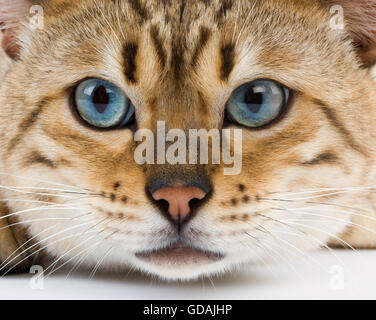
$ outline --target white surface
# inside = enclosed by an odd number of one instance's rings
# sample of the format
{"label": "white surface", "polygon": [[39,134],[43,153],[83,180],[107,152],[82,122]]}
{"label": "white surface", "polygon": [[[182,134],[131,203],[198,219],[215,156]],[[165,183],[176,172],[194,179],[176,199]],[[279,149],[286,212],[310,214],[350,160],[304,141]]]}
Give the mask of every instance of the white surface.
{"label": "white surface", "polygon": [[[314,299],[376,299],[376,251],[361,251],[357,253],[349,250],[339,250],[334,252],[318,252],[297,261],[280,265],[251,267],[247,272],[238,272],[225,277],[188,283],[164,283],[148,277],[136,274],[125,276],[96,275],[93,280],[87,280],[91,271],[75,274],[67,280],[66,272],[54,275],[44,281],[44,290],[32,290],[29,284],[31,275],[15,276],[0,278],[0,300],[9,299],[170,299]],[[344,287],[341,288],[341,274],[343,270]]]}

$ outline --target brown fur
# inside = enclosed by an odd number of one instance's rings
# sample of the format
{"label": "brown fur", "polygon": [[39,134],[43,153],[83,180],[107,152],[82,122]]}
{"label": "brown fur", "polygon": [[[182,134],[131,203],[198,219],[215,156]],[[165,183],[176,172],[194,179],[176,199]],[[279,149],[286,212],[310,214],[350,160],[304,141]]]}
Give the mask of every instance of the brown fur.
{"label": "brown fur", "polygon": [[[108,242],[120,256],[125,242],[128,250],[135,251],[156,246],[156,240],[166,244],[172,232],[171,227],[145,193],[145,188],[156,179],[190,181],[200,175],[213,189],[212,195],[196,215],[187,233],[200,246],[210,245],[212,250],[223,250],[230,255],[252,249],[254,237],[262,242],[265,232],[283,228],[276,221],[290,218],[289,210],[312,205],[323,205],[327,211],[319,211],[334,223],[321,223],[318,217],[315,226],[294,226],[300,231],[310,234],[311,238],[296,240],[303,250],[317,248],[320,242],[339,243],[327,234],[333,234],[358,247],[375,246],[376,239],[367,229],[376,230],[375,223],[363,215],[374,216],[374,200],[368,192],[354,191],[335,195],[325,195],[310,201],[283,201],[287,192],[301,192],[318,189],[366,187],[373,184],[375,153],[376,88],[367,65],[374,59],[374,32],[376,7],[372,1],[360,1],[358,5],[346,0],[334,1],[345,7],[347,30],[332,30],[329,25],[331,1],[318,0],[208,1],[83,0],[77,1],[41,1],[45,11],[45,29],[32,32],[26,28],[17,28],[12,36],[23,40],[7,74],[0,88],[1,115],[0,130],[1,137],[0,156],[3,173],[73,186],[88,193],[88,197],[74,204],[85,212],[91,212],[82,220],[95,223],[99,229],[96,240],[102,238],[104,252]],[[272,126],[261,130],[243,130],[243,170],[241,176],[223,176],[222,166],[140,166],[134,163],[133,154],[135,147],[132,130],[98,131],[81,124],[72,113],[69,96],[75,84],[88,76],[107,79],[123,89],[136,106],[137,127],[155,130],[156,122],[165,120],[169,128],[222,128],[225,105],[233,90],[246,82],[261,78],[268,78],[282,83],[295,91],[285,116]],[[54,257],[70,253],[63,260],[80,251],[74,247],[86,238],[82,234],[61,243],[41,240],[41,245],[51,245],[43,250]],[[35,192],[41,187],[52,188],[49,184],[3,175],[0,179],[2,186],[33,187]],[[32,218],[55,217],[76,218],[72,212],[44,212],[21,213],[17,218],[21,222]],[[5,230],[0,236],[6,239],[0,242],[0,261],[18,245],[10,232]],[[47,222],[26,223],[29,237],[52,225]],[[5,203],[11,212],[30,208],[31,204],[9,201]],[[64,200],[56,190],[47,195],[57,204]],[[73,221],[63,222],[48,235],[73,225]],[[5,189],[1,193],[4,198],[14,198],[15,190]],[[104,265],[123,267],[119,261],[112,257]],[[95,265],[98,256],[88,255],[87,266]],[[36,200],[37,195],[23,193],[23,199]],[[146,270],[166,277],[163,270]],[[341,213],[346,206],[355,215]],[[304,224],[304,214],[298,218]]]}

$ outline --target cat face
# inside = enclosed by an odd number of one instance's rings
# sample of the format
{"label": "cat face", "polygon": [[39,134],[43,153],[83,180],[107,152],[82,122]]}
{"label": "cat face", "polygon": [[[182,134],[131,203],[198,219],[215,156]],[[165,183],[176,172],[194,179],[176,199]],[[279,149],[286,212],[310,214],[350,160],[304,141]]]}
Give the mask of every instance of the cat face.
{"label": "cat face", "polygon": [[[170,279],[184,279],[222,272],[243,264],[280,260],[335,242],[343,244],[342,238],[361,204],[364,209],[371,205],[370,195],[361,188],[372,184],[375,107],[375,88],[368,69],[363,66],[346,30],[335,30],[330,27],[330,10],[319,1],[185,1],[117,1],[87,0],[83,1],[52,1],[44,5],[45,25],[42,30],[21,30],[21,52],[12,64],[0,89],[1,112],[1,193],[9,210],[8,218],[17,234],[22,233],[17,227],[24,226],[35,247],[20,256],[29,259],[28,254],[37,248],[58,260],[59,264],[83,265],[92,268],[122,269],[129,267]],[[236,175],[224,175],[225,164],[137,164],[134,157],[138,144],[133,137],[140,128],[156,133],[158,121],[165,123],[167,129],[219,129],[242,130],[242,158],[242,171]],[[226,114],[228,103],[240,87],[262,80],[276,84],[284,93],[283,111],[272,122],[257,127],[245,126]],[[135,111],[125,124],[117,127],[101,128],[88,122],[78,104],[77,93],[82,83],[93,79],[112,84],[127,100],[128,110]],[[191,205],[187,216],[180,206],[175,215],[168,211],[174,203]],[[10,263],[3,265],[1,272],[15,264],[10,258]],[[178,187],[192,191],[174,193]],[[165,189],[159,200],[154,193]]]}

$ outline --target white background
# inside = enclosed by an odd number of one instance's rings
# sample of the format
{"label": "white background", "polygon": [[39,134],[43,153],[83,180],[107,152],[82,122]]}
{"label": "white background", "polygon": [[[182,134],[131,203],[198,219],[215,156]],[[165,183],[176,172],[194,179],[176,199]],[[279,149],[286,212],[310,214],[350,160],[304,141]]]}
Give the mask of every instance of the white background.
{"label": "white background", "polygon": [[90,271],[77,273],[66,280],[66,270],[43,281],[44,289],[37,290],[29,288],[32,275],[8,276],[0,279],[0,300],[9,299],[166,299],[176,299],[180,300],[189,299],[243,299],[376,299],[376,251],[359,251],[359,253],[349,250],[338,250],[334,252],[321,251],[291,262],[279,265],[250,267],[245,271],[235,272],[224,277],[201,280],[191,283],[165,283],[140,274],[122,275],[112,275],[96,274],[93,280],[89,280]]}

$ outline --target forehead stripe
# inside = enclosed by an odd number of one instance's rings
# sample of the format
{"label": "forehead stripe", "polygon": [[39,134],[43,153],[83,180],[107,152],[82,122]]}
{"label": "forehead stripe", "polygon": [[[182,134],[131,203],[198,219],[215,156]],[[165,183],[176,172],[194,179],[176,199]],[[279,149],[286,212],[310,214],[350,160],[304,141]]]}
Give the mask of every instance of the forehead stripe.
{"label": "forehead stripe", "polygon": [[137,81],[135,76],[136,70],[137,72],[136,59],[138,51],[138,45],[134,43],[126,43],[123,48],[124,69],[124,73],[128,81],[132,83],[133,84],[137,83]]}
{"label": "forehead stripe", "polygon": [[222,46],[220,54],[221,54],[222,59],[222,63],[220,73],[221,80],[227,80],[231,73],[234,67],[235,54],[234,45],[232,44],[227,44]]}

